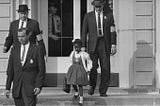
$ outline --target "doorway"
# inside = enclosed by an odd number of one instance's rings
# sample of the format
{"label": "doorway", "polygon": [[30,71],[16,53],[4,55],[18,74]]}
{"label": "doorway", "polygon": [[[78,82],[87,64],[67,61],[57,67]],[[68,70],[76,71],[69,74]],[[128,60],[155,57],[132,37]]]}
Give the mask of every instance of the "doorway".
{"label": "doorway", "polygon": [[48,56],[51,57],[58,57],[69,56],[70,52],[72,51],[72,47],[73,31],[73,0],[48,0]]}

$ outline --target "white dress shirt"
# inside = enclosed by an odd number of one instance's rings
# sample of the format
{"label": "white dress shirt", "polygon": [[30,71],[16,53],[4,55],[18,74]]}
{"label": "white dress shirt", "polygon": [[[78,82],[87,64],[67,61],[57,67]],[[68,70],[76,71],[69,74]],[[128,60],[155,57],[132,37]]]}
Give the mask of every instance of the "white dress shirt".
{"label": "white dress shirt", "polygon": [[[102,34],[103,36],[103,12],[104,11],[100,12],[101,27]],[[97,33],[98,31],[98,12],[95,11],[96,18],[97,28]]]}
{"label": "white dress shirt", "polygon": [[[22,28],[26,28],[27,24],[27,20],[26,20],[24,21],[23,22],[24,22]],[[20,29],[22,24],[22,22],[22,20],[19,21],[19,25],[18,29]]]}
{"label": "white dress shirt", "polygon": [[25,48],[24,59],[25,60],[21,61],[22,67],[24,65],[26,58],[29,47],[30,43],[29,41],[26,45],[23,45],[21,43],[21,53],[20,54],[21,60],[22,58],[24,47],[25,46]]}

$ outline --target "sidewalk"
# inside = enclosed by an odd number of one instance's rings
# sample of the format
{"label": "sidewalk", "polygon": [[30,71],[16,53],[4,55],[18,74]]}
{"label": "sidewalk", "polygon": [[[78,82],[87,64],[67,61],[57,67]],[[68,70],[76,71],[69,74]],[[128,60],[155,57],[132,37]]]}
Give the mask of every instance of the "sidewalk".
{"label": "sidewalk", "polygon": [[[125,89],[115,88],[113,87],[109,88],[108,93],[109,96],[107,97],[100,97],[98,91],[99,90],[95,90],[95,94],[92,96],[88,95],[87,92],[88,88],[86,87],[84,91],[84,102],[83,106],[160,106],[160,96],[158,90],[150,89]],[[61,87],[45,87],[42,91],[38,98],[38,102],[37,106],[79,106],[78,103],[78,99],[74,98],[73,97],[73,91],[70,91],[72,92],[68,94],[63,92]],[[0,106],[14,106],[13,100],[12,98],[8,99],[6,99],[0,92]]]}

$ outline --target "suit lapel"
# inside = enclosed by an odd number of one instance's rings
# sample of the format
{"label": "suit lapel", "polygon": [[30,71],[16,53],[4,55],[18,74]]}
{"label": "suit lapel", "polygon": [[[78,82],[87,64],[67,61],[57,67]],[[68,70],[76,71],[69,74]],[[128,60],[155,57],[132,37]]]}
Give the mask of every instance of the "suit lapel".
{"label": "suit lapel", "polygon": [[103,29],[106,24],[108,20],[107,13],[106,15],[104,11],[103,14]]}
{"label": "suit lapel", "polygon": [[23,66],[24,68],[27,64],[27,62],[30,58],[32,53],[32,46],[34,45],[30,44],[28,50],[25,62]]}
{"label": "suit lapel", "polygon": [[27,20],[27,24],[26,28],[30,28],[30,24],[31,26],[30,22],[31,22],[29,18]]}
{"label": "suit lapel", "polygon": [[21,51],[21,45],[19,43],[16,48],[17,48],[16,51],[18,53],[14,54],[17,55],[16,58],[18,61],[17,62],[20,68],[21,67],[22,67],[20,55]]}
{"label": "suit lapel", "polygon": [[19,26],[19,21],[21,20],[17,20],[15,24],[15,28],[17,29],[18,32]]}
{"label": "suit lapel", "polygon": [[94,16],[92,16],[94,21],[93,20],[94,23],[94,25],[95,23],[97,28],[96,16],[94,11],[92,15]]}
{"label": "suit lapel", "polygon": [[14,28],[13,32],[14,30],[14,37],[15,35],[17,39],[19,38],[17,38],[19,25],[19,21],[18,19],[15,23]]}
{"label": "suit lapel", "polygon": [[95,25],[95,31],[97,31],[97,25],[95,12],[94,10],[91,14],[91,19],[93,23],[93,28]]}

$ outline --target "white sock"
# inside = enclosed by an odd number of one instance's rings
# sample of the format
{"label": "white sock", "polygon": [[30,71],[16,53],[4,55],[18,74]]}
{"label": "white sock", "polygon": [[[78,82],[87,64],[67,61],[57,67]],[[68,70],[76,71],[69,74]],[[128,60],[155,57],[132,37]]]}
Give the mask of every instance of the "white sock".
{"label": "white sock", "polygon": [[74,92],[76,93],[74,95],[78,96],[78,92]]}
{"label": "white sock", "polygon": [[80,96],[80,100],[79,103],[83,103],[83,96]]}

